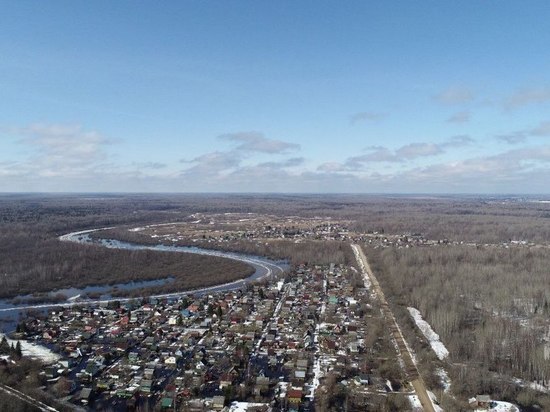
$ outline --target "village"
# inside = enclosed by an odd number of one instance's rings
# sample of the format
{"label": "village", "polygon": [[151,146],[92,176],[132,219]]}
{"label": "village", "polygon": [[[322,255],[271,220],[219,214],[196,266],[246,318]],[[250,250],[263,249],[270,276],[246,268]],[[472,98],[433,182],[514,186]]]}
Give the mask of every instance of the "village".
{"label": "village", "polygon": [[130,228],[125,231],[137,236],[129,239],[171,245],[193,245],[201,247],[223,248],[228,244],[238,241],[256,242],[261,243],[268,241],[289,240],[298,243],[305,241],[336,241],[362,243],[378,248],[396,247],[401,248],[462,245],[472,247],[523,248],[544,246],[521,239],[511,239],[497,243],[465,242],[446,238],[431,239],[419,232],[385,233],[384,229],[361,231],[352,228],[353,222],[346,220],[323,217],[308,218],[293,216],[278,216],[250,213],[230,213],[218,214],[196,213],[190,215],[183,221],[174,223],[158,224]]}
{"label": "village", "polygon": [[400,369],[389,337],[384,335],[380,311],[373,308],[375,303],[359,272],[355,268],[332,264],[325,266],[299,266],[292,275],[273,283],[251,285],[244,290],[167,299],[147,299],[102,305],[62,308],[51,311],[46,318],[30,317],[19,325],[15,338],[30,340],[47,346],[61,355],[59,360],[43,369],[47,389],[75,405],[92,409],[141,410],[146,406],[152,410],[279,410],[307,411],[328,402],[345,402],[358,407],[386,402],[388,393],[407,395],[411,390],[403,385]]}
{"label": "village", "polygon": [[[418,373],[411,374],[406,358],[415,356],[404,353],[388,320],[392,318],[357,254],[348,263],[328,264],[302,263],[293,265],[283,274],[246,283],[235,290],[191,292],[158,297],[113,300],[97,303],[76,300],[69,305],[61,305],[47,312],[29,312],[21,321],[11,339],[49,348],[54,355],[40,374],[43,392],[81,410],[102,410],[269,411],[306,411],[334,409],[361,410],[423,410],[412,382]],[[143,240],[165,244],[206,246],[223,249],[223,244],[240,240],[263,242],[285,239],[295,243],[317,241],[356,242],[378,248],[405,248],[455,244],[446,240],[428,240],[419,233],[391,235],[374,231],[362,234],[351,231],[343,220],[284,218],[278,222],[264,216],[244,219],[242,214],[222,214],[224,221],[216,221],[217,215],[209,216],[203,228],[197,219],[187,223],[153,225],[123,230]],[[482,398],[469,403],[473,409],[491,405]],[[439,410],[435,396],[430,392],[429,403]],[[512,247],[524,247],[522,242],[509,242]]]}

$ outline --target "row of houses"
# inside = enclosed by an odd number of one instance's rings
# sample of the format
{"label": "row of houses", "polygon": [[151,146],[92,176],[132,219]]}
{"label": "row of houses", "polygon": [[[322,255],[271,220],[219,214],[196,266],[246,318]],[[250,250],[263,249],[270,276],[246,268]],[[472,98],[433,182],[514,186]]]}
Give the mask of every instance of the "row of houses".
{"label": "row of houses", "polygon": [[89,307],[67,307],[50,312],[46,318],[38,316],[26,319],[22,328],[23,337],[48,346],[61,354],[61,359],[43,370],[51,388],[61,380],[68,381],[66,397],[69,401],[95,409],[106,407],[132,410],[145,405],[162,409],[216,410],[236,408],[249,404],[258,410],[265,408],[280,410],[311,410],[328,373],[338,376],[338,381],[351,388],[377,384],[363,355],[367,350],[364,338],[369,332],[365,321],[371,308],[369,304],[370,294],[364,286],[353,281],[353,271],[343,265],[312,266],[301,265],[285,281],[280,280],[276,283],[250,286],[246,289],[199,296],[185,296],[175,299],[147,299]]}

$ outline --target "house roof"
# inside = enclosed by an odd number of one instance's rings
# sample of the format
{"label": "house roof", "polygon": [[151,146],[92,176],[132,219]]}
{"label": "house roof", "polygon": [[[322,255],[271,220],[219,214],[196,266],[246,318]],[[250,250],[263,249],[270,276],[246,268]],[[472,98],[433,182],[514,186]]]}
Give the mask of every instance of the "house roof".
{"label": "house roof", "polygon": [[293,388],[294,389],[289,389],[287,393],[289,398],[301,398],[302,396],[302,390]]}

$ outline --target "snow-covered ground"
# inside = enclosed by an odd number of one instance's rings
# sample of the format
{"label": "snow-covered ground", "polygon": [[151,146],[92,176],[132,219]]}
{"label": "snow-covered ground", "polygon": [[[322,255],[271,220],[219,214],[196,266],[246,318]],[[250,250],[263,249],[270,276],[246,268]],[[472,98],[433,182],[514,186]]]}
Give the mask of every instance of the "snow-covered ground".
{"label": "snow-covered ground", "polygon": [[438,405],[438,401],[437,398],[434,393],[428,390],[427,392],[430,399],[432,403],[433,407],[436,412],[444,412],[444,410]]}
{"label": "snow-covered ground", "polygon": [[541,384],[537,382],[532,381],[528,381],[518,378],[513,378],[514,382],[523,387],[527,387],[533,390],[540,392],[546,393],[550,393],[550,388]]}
{"label": "snow-covered ground", "polygon": [[[41,360],[45,363],[53,363],[57,362],[61,357],[47,348],[41,345],[23,340],[20,341],[23,356],[25,356]],[[17,341],[10,339],[6,339],[10,345],[16,345]],[[4,336],[4,334],[0,334],[0,341]]]}
{"label": "snow-covered ground", "polygon": [[420,312],[416,308],[408,307],[409,312],[414,321],[425,337],[429,342],[437,357],[441,360],[443,360],[449,356],[449,352],[441,341],[438,334],[434,332],[430,325],[423,318]]}
{"label": "snow-covered ground", "polygon": [[449,393],[451,385],[451,381],[450,378],[444,368],[438,368],[436,369],[436,373],[440,378],[441,384],[443,385],[444,391],[445,393]]}
{"label": "snow-covered ground", "polygon": [[[325,372],[331,369],[331,365],[336,361],[336,359],[326,355],[322,355],[318,343],[318,338],[320,330],[327,326],[325,323],[317,323],[314,337],[315,345],[315,360],[313,370],[313,377],[312,382],[309,388],[309,392],[307,397],[313,400],[315,395],[315,391],[316,391],[320,384],[320,379],[325,376]],[[324,312],[325,303],[323,301],[321,312]]]}
{"label": "snow-covered ground", "polygon": [[[255,403],[241,402],[233,401],[229,409],[230,412],[245,412],[247,411],[249,407],[253,408],[269,406],[268,404],[259,403]],[[271,410],[271,408],[268,409]]]}
{"label": "snow-covered ground", "polygon": [[506,402],[502,401],[492,401],[491,403],[491,407],[488,409],[477,409],[473,412],[518,412],[520,411],[518,407],[511,403]]}
{"label": "snow-covered ground", "polygon": [[421,403],[417,395],[411,395],[409,396],[408,396],[411,407],[413,412],[419,412],[423,411],[423,408]]}
{"label": "snow-covered ground", "polygon": [[321,361],[320,357],[317,357],[314,364],[313,371],[314,376],[312,380],[312,383],[309,389],[310,389],[309,393],[305,396],[313,400],[314,398],[315,392],[317,389],[320,383],[321,373]]}

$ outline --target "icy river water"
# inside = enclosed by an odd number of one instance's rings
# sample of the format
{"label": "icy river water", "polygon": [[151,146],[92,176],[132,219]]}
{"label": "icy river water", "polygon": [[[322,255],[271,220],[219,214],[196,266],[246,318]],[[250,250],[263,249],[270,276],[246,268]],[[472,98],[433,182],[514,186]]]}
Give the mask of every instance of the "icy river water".
{"label": "icy river water", "polygon": [[[176,297],[188,294],[200,294],[227,291],[238,289],[253,281],[265,278],[275,278],[289,268],[288,262],[270,260],[263,257],[191,247],[160,245],[139,245],[110,239],[94,240],[89,236],[91,232],[99,231],[103,229],[88,230],[70,233],[59,237],[60,241],[88,244],[95,243],[111,249],[142,250],[182,253],[183,258],[188,253],[220,257],[240,261],[248,264],[254,268],[254,272],[247,278],[214,286],[159,295],[153,295],[148,297]],[[106,303],[110,301],[123,301],[137,298],[116,298],[111,295],[113,290],[131,290],[167,284],[173,281],[172,276],[154,280],[138,281],[108,285],[96,285],[79,288],[69,288],[54,290],[44,294],[49,298],[60,296],[64,297],[62,301],[53,303],[32,303],[34,295],[21,295],[11,299],[0,299],[0,332],[10,332],[14,330],[20,316],[27,310],[46,310],[54,307]],[[96,299],[82,298],[90,294],[95,295]]]}

